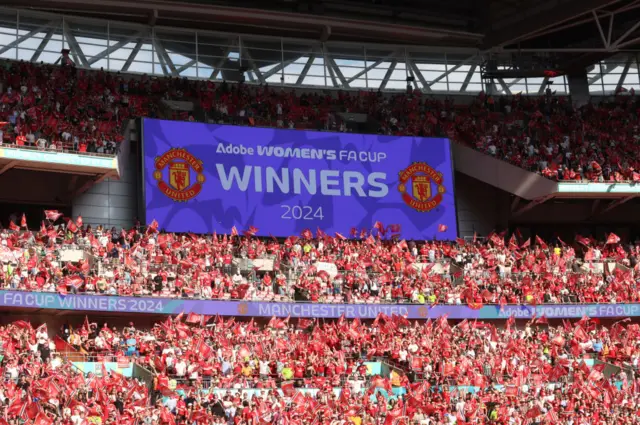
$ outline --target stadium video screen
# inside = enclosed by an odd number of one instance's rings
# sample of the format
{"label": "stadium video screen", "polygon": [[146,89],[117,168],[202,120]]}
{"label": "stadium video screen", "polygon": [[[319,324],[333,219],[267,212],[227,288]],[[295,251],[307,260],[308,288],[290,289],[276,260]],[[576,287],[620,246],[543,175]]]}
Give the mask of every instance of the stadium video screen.
{"label": "stadium video screen", "polygon": [[370,135],[328,132],[289,130],[145,119],[143,126],[144,179],[143,186],[147,225],[157,220],[160,228],[170,232],[229,233],[234,226],[239,233],[250,230],[258,236],[297,236],[307,228],[316,235],[318,229],[332,236],[337,232],[346,237],[360,234],[362,229],[371,230],[377,221],[385,237],[393,234],[405,239],[454,239],[457,235],[457,227],[450,143],[448,139]]}

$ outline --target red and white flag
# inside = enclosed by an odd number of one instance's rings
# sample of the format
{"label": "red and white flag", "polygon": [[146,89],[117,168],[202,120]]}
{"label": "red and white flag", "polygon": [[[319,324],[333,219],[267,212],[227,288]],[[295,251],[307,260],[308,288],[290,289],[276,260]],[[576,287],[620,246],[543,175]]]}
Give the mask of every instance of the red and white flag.
{"label": "red and white flag", "polygon": [[56,210],[46,210],[44,211],[46,219],[53,222],[57,221],[59,218],[63,216],[64,215]]}
{"label": "red and white flag", "polygon": [[72,219],[68,219],[67,226],[67,230],[73,233],[76,233],[78,229],[75,223]]}
{"label": "red and white flag", "polygon": [[24,212],[21,218],[21,222],[20,226],[24,228],[28,227],[27,226],[26,214],[25,216]]}
{"label": "red and white flag", "polygon": [[443,224],[439,224],[438,227],[438,232],[446,232],[448,228],[449,227]]}
{"label": "red and white flag", "polygon": [[606,245],[607,244],[616,244],[620,242],[620,237],[613,233],[610,233],[607,239]]}

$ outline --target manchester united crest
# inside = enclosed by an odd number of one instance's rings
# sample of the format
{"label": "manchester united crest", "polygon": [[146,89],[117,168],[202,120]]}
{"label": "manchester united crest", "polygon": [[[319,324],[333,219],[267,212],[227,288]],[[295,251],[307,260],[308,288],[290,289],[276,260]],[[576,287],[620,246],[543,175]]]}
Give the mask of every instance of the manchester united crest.
{"label": "manchester united crest", "polygon": [[154,177],[158,182],[159,189],[168,197],[176,201],[185,202],[193,198],[199,194],[202,189],[202,185],[205,181],[202,162],[184,149],[172,149],[155,159],[155,166]]}
{"label": "manchester united crest", "polygon": [[412,164],[407,168],[399,173],[399,183],[398,188],[405,203],[416,210],[422,212],[426,212],[435,208],[442,200],[442,196],[445,190],[442,173],[438,172],[427,164],[422,162],[418,162]]}

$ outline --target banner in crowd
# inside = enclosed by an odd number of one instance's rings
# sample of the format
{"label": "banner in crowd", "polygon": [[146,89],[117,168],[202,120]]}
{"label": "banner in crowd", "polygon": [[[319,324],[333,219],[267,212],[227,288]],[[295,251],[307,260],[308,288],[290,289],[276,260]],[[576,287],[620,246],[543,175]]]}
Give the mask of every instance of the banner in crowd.
{"label": "banner in crowd", "polygon": [[433,319],[446,315],[450,319],[504,319],[513,316],[517,319],[545,316],[550,319],[591,317],[608,318],[640,316],[640,304],[568,304],[531,306],[527,305],[507,305],[503,307],[490,305],[475,309],[462,305],[438,305],[434,306],[401,304],[345,304],[293,303],[175,299],[167,298],[108,296],[98,295],[62,295],[55,293],[8,291],[0,291],[0,307],[109,312],[122,313],[137,313],[175,315],[181,313],[192,313],[213,316],[284,317],[299,317],[338,318],[343,315],[348,318],[373,319],[381,313],[403,315],[410,319]]}
{"label": "banner in crowd", "polygon": [[171,232],[228,233],[235,227],[238,232],[248,231],[259,236],[282,236],[299,235],[307,229],[314,233],[319,229],[332,236],[337,232],[346,237],[361,235],[363,229],[370,230],[375,226],[385,236],[396,234],[405,239],[454,239],[457,235],[457,227],[450,144],[449,139],[384,136],[329,132],[286,130],[145,119],[143,128],[144,162],[144,192],[147,225],[156,220],[160,228]]}

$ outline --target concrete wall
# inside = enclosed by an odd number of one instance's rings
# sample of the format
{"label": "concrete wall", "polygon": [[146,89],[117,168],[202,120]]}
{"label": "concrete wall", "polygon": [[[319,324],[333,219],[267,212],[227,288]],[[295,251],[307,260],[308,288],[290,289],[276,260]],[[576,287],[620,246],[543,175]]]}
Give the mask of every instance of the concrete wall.
{"label": "concrete wall", "polygon": [[510,197],[507,193],[459,172],[455,176],[455,185],[458,219],[458,230],[460,237],[472,237],[476,232],[478,236],[484,236],[493,230],[505,228],[508,223]]}
{"label": "concrete wall", "polygon": [[532,200],[553,193],[557,191],[557,183],[552,181],[537,174],[512,165],[458,143],[451,143],[455,169],[460,172],[507,192],[528,200]]}
{"label": "concrete wall", "polygon": [[132,227],[138,215],[138,181],[139,177],[138,166],[138,155],[132,151],[130,138],[135,132],[135,124],[132,119],[125,132],[125,140],[119,153],[120,169],[120,180],[107,179],[93,186],[86,192],[75,198],[72,203],[73,217],[81,215],[85,224],[124,227]]}

